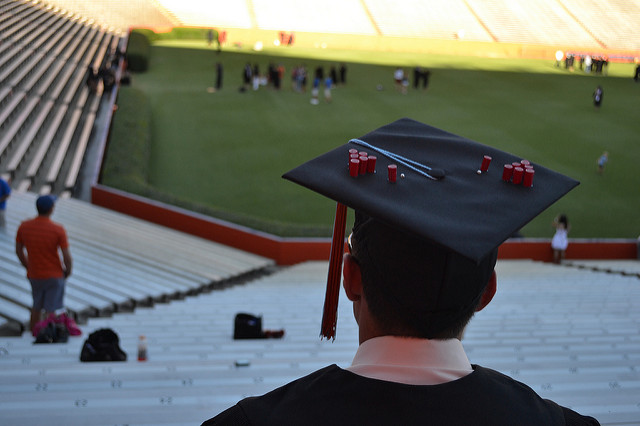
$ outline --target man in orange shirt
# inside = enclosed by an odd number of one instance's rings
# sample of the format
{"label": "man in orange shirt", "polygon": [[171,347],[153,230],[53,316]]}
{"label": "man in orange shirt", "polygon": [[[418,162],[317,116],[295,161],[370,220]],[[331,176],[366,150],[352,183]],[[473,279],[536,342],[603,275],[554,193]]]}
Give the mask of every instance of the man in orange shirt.
{"label": "man in orange shirt", "polygon": [[[50,217],[53,212],[56,198],[50,195],[45,195],[38,198],[36,202],[38,216],[21,223],[16,236],[16,253],[20,261],[27,271],[27,277],[31,283],[33,299],[30,327],[33,332],[34,327],[42,318],[42,309],[49,313],[59,314],[64,308],[63,300],[64,296],[65,279],[71,274],[72,266],[72,261],[65,229],[59,224],[52,222]],[[60,259],[59,249],[62,254],[62,260]]]}

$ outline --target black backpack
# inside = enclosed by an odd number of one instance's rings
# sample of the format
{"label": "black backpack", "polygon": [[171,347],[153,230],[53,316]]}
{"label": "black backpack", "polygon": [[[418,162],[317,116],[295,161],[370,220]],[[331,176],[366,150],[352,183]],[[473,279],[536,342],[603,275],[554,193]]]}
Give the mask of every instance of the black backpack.
{"label": "black backpack", "polygon": [[235,315],[234,324],[234,340],[245,339],[261,339],[274,338],[278,339],[283,337],[285,332],[284,330],[262,330],[262,317],[246,313],[239,313]]}
{"label": "black backpack", "polygon": [[49,322],[46,327],[42,328],[38,333],[34,342],[34,343],[38,344],[43,343],[65,343],[68,341],[69,333],[67,328],[64,324],[60,323]]}
{"label": "black backpack", "polygon": [[88,336],[83,345],[80,356],[80,361],[85,362],[116,361],[126,361],[128,355],[119,347],[119,337],[112,329],[99,329]]}
{"label": "black backpack", "polygon": [[235,315],[234,326],[234,339],[252,339],[263,338],[262,325],[262,319],[261,317],[246,313],[239,313]]}

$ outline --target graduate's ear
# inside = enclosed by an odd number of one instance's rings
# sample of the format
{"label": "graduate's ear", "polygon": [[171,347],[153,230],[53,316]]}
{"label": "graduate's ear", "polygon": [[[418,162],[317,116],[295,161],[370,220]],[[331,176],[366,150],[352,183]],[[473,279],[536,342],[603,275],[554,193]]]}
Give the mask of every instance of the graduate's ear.
{"label": "graduate's ear", "polygon": [[497,290],[497,275],[494,269],[485,289],[483,293],[479,304],[477,308],[476,307],[476,312],[478,312],[485,308],[491,301],[495,294]]}
{"label": "graduate's ear", "polygon": [[348,299],[353,302],[360,300],[362,293],[362,287],[361,270],[355,258],[350,254],[346,253],[343,257],[343,286]]}

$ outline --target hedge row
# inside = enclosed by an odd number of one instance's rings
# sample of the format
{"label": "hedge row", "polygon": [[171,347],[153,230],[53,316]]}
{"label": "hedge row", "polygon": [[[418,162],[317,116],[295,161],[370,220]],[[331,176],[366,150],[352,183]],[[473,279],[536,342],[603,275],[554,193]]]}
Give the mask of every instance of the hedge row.
{"label": "hedge row", "polygon": [[144,72],[149,68],[150,47],[153,42],[157,40],[205,40],[208,36],[208,32],[212,30],[214,41],[219,36],[216,30],[205,28],[174,28],[170,31],[165,33],[156,33],[152,30],[148,29],[135,29],[131,31],[129,38],[127,49],[127,59],[129,69],[133,72]]}

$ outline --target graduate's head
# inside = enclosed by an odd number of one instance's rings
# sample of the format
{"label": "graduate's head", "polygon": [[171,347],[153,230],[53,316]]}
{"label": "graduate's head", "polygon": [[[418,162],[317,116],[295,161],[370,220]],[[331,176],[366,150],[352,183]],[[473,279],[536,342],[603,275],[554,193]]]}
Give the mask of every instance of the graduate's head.
{"label": "graduate's head", "polygon": [[363,292],[370,314],[375,320],[378,331],[386,335],[391,335],[435,339],[458,338],[479,306],[485,290],[492,277],[497,257],[497,249],[492,250],[478,263],[431,241],[416,237],[388,226],[357,211],[352,233],[349,238],[349,250],[360,271]]}
{"label": "graduate's head", "polygon": [[511,154],[409,119],[401,119],[382,127],[316,158],[286,173],[284,177],[338,202],[323,323],[323,337],[334,337],[336,309],[340,275],[335,273],[335,263],[341,264],[344,242],[347,205],[356,211],[352,237],[353,259],[361,276],[365,298],[371,312],[388,333],[430,338],[449,338],[459,334],[482,300],[487,283],[491,283],[499,245],[576,185],[577,181]]}

